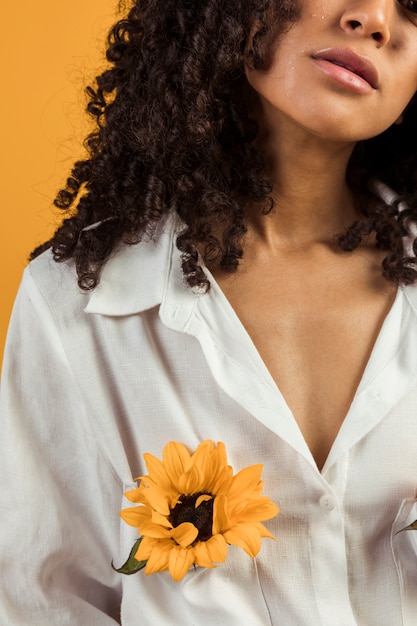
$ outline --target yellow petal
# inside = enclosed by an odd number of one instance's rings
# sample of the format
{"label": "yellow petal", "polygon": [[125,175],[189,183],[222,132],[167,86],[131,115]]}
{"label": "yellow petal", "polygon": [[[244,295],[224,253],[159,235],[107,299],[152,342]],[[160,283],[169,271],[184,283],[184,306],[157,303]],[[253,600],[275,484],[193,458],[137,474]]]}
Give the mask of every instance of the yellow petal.
{"label": "yellow petal", "polygon": [[275,539],[275,537],[263,524],[259,523],[256,524],[260,535],[262,537],[268,538]]}
{"label": "yellow petal", "polygon": [[215,497],[213,508],[213,524],[212,529],[213,535],[220,533],[222,533],[230,527],[228,513],[227,509],[228,505],[227,501],[227,497],[223,495],[220,495]]}
{"label": "yellow petal", "polygon": [[217,442],[217,447],[219,463],[221,467],[227,466],[227,460],[226,447],[224,443],[222,442]]}
{"label": "yellow petal", "polygon": [[218,473],[213,481],[210,486],[210,492],[215,495],[226,494],[229,492],[232,483],[233,477],[233,470],[231,466],[226,466]]}
{"label": "yellow petal", "polygon": [[206,494],[201,494],[197,499],[195,504],[195,508],[197,508],[203,502],[205,502],[210,500],[214,497],[213,496]]}
{"label": "yellow petal", "polygon": [[191,456],[187,448],[183,444],[176,442],[169,442],[165,447],[163,451],[163,463],[173,485],[178,489],[179,487],[179,480],[182,474],[187,471],[190,465],[190,460]]}
{"label": "yellow petal", "polygon": [[200,461],[205,459],[211,452],[214,448],[214,444],[212,440],[205,440],[199,444],[199,445],[191,456],[191,460],[194,464],[198,464]]}
{"label": "yellow petal", "polygon": [[172,528],[172,524],[171,523],[167,518],[166,516],[162,515],[156,511],[152,511],[152,514],[151,519],[154,524],[158,524],[164,527],[168,528]]}
{"label": "yellow petal", "polygon": [[149,453],[144,453],[144,457],[150,478],[158,484],[159,486],[168,491],[172,489],[172,484],[169,476],[162,462],[158,458],[153,455]]}
{"label": "yellow petal", "polygon": [[151,519],[151,511],[148,507],[144,506],[137,506],[123,509],[120,512],[120,517],[128,524],[133,527],[138,528],[145,521]]}
{"label": "yellow petal", "polygon": [[191,461],[192,465],[198,468],[202,477],[204,478],[204,485],[200,486],[202,491],[212,479],[213,473],[216,469],[216,460],[217,452],[214,448],[214,443],[210,440],[206,440],[198,446],[198,447],[191,457]]}
{"label": "yellow petal", "polygon": [[145,476],[140,476],[134,479],[137,481],[140,481],[140,487],[141,489],[145,489],[151,486],[158,486],[158,485],[152,478],[147,475],[143,475]]}
{"label": "yellow petal", "polygon": [[139,528],[141,534],[144,536],[155,538],[157,539],[168,538],[170,537],[170,530],[160,525],[152,523],[153,522],[149,521],[141,524]]}
{"label": "yellow petal", "polygon": [[170,515],[170,509],[168,499],[168,494],[162,489],[158,487],[149,487],[146,491],[146,497],[148,505],[159,513],[166,516]]}
{"label": "yellow petal", "polygon": [[128,491],[124,493],[125,497],[132,502],[137,503],[145,503],[145,501],[143,491],[143,487],[138,487],[138,488]]}
{"label": "yellow petal", "polygon": [[191,495],[200,491],[204,490],[204,477],[198,467],[194,465],[192,465],[187,472],[184,473],[180,478],[179,483],[180,491],[185,495]]}
{"label": "yellow petal", "polygon": [[261,480],[261,474],[263,467],[262,463],[244,468],[234,476],[232,482],[228,495],[229,506],[234,506],[236,502],[241,502],[242,500],[246,500],[251,496],[253,491],[255,490],[259,491]]}
{"label": "yellow petal", "polygon": [[180,546],[174,546],[170,552],[169,557],[169,570],[172,577],[175,581],[179,582],[185,575],[190,568],[194,561],[194,552],[193,548],[187,548],[185,549]]}
{"label": "yellow petal", "polygon": [[272,502],[267,496],[260,496],[251,501],[245,506],[243,510],[239,511],[238,514],[233,509],[230,513],[230,518],[233,518],[235,514],[239,517],[239,521],[244,522],[259,522],[271,519],[279,513],[279,507]]}
{"label": "yellow petal", "polygon": [[198,542],[194,547],[195,563],[201,567],[212,568],[217,567],[212,563],[207,546],[207,542]]}
{"label": "yellow petal", "polygon": [[178,503],[181,503],[181,494],[177,493],[176,494],[169,497],[168,502],[170,511],[172,511]]}
{"label": "yellow petal", "polygon": [[147,560],[145,571],[146,575],[150,575],[154,573],[167,570],[169,566],[169,561],[170,553],[173,547],[173,543],[170,541],[159,541],[154,547]]}
{"label": "yellow petal", "polygon": [[186,548],[194,542],[198,535],[198,529],[190,522],[185,522],[180,524],[175,528],[170,531],[170,536],[180,545],[184,548]]}
{"label": "yellow petal", "polygon": [[158,544],[159,540],[153,538],[147,537],[143,537],[138,549],[135,555],[136,560],[140,561],[143,560],[147,560],[154,549]]}
{"label": "yellow petal", "polygon": [[227,543],[238,546],[245,550],[249,556],[254,557],[258,554],[261,546],[260,535],[259,531],[256,527],[256,525],[248,524],[238,524],[224,533],[224,537]]}
{"label": "yellow petal", "polygon": [[211,454],[211,473],[213,482],[216,482],[220,473],[227,467],[227,461],[225,445],[221,442],[218,442],[217,447],[218,448],[214,448]]}
{"label": "yellow petal", "polygon": [[210,560],[217,563],[222,563],[226,560],[228,548],[225,538],[221,534],[217,534],[212,536],[207,542],[205,542]]}

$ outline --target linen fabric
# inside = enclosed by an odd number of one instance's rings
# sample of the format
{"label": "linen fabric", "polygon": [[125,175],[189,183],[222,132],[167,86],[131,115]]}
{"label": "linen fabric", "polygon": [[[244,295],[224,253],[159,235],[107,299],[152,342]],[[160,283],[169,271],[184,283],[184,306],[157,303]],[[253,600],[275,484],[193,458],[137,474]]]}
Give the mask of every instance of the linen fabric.
{"label": "linen fabric", "polygon": [[[417,531],[397,532],[417,518],[417,286],[399,288],[394,304],[383,325],[349,411],[321,472],[317,467],[290,410],[238,318],[212,277],[209,293],[194,292],[184,284],[174,237],[179,225],[171,218],[155,239],[119,248],[104,268],[100,285],[88,294],[78,289],[73,263],[56,264],[46,252],[27,267],[15,305],[6,346],[1,393],[0,448],[0,625],[5,626],[112,626],[232,625],[236,626],[415,626],[417,611]],[[214,569],[192,568],[178,584],[165,572],[146,576],[144,571],[126,577],[112,570],[124,563],[138,533],[119,518],[119,509],[131,505],[122,494],[136,486],[134,478],[147,473],[142,454],[147,451],[160,458],[167,441],[180,441],[193,451],[205,438],[224,442],[235,473],[250,464],[263,463],[264,493],[280,506],[280,515],[265,523],[276,539],[263,539],[260,554],[253,560],[238,547],[229,547],[227,561]]]}

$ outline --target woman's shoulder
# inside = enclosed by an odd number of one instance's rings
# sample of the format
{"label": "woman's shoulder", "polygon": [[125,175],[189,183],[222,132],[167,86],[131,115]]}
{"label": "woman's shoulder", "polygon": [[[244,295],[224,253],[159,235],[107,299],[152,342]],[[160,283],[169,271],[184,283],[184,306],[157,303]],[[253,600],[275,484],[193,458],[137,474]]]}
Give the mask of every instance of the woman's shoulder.
{"label": "woman's shoulder", "polygon": [[21,289],[26,290],[28,294],[34,296],[36,292],[45,302],[51,308],[58,306],[69,306],[71,302],[76,302],[86,299],[87,293],[82,291],[78,286],[77,273],[75,263],[72,258],[62,262],[57,262],[53,257],[52,250],[48,249],[31,261],[24,271],[21,285]]}

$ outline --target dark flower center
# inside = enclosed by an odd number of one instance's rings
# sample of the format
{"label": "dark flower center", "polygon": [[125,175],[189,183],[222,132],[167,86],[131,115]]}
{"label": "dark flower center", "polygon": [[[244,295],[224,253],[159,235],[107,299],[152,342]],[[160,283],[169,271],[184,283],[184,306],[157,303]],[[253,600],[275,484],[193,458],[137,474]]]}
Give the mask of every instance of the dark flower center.
{"label": "dark flower center", "polygon": [[170,514],[168,518],[174,528],[185,522],[191,522],[198,530],[198,535],[194,543],[201,541],[207,541],[212,535],[214,497],[209,500],[203,501],[196,509],[195,504],[198,498],[202,495],[212,495],[204,492],[200,492],[189,496],[183,495],[180,496],[180,500],[173,509],[171,509]]}

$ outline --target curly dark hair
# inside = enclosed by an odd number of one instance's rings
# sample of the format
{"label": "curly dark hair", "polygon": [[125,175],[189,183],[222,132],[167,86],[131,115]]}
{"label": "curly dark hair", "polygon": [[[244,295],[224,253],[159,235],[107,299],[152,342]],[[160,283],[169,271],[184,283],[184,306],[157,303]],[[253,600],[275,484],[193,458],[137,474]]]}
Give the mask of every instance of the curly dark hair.
{"label": "curly dark hair", "polygon": [[[185,225],[177,240],[177,246],[182,254],[182,269],[189,286],[209,287],[207,277],[199,265],[197,247],[204,249],[204,259],[229,272],[235,271],[243,254],[243,237],[246,231],[242,198],[258,205],[264,213],[273,209],[272,186],[265,173],[263,156],[253,145],[259,128],[248,112],[248,86],[244,71],[245,63],[256,69],[266,69],[278,37],[296,21],[299,11],[293,0],[165,0],[134,0],[126,16],[114,25],[108,36],[107,57],[109,68],[96,78],[95,86],[87,88],[89,99],[87,110],[96,122],[96,130],[85,139],[89,158],[76,162],[64,189],[59,191],[54,203],[67,214],[52,239],[32,252],[32,258],[50,246],[57,262],[74,257],[80,288],[91,289],[99,282],[101,268],[119,241],[135,244],[145,235],[154,235],[158,222],[171,211],[176,211]],[[403,254],[402,237],[410,233],[417,216],[417,195],[416,191],[417,141],[416,105],[412,103],[407,110],[403,124],[392,127],[374,139],[361,142],[354,151],[348,169],[348,180],[355,193],[363,217],[338,238],[342,250],[353,251],[370,233],[375,233],[377,246],[387,250],[382,272],[386,278],[402,284],[417,280],[416,260]],[[381,178],[401,195],[391,206],[377,200],[367,184],[371,177]],[[407,209],[399,210],[400,199],[407,201]],[[99,227],[86,228],[98,221]]]}

